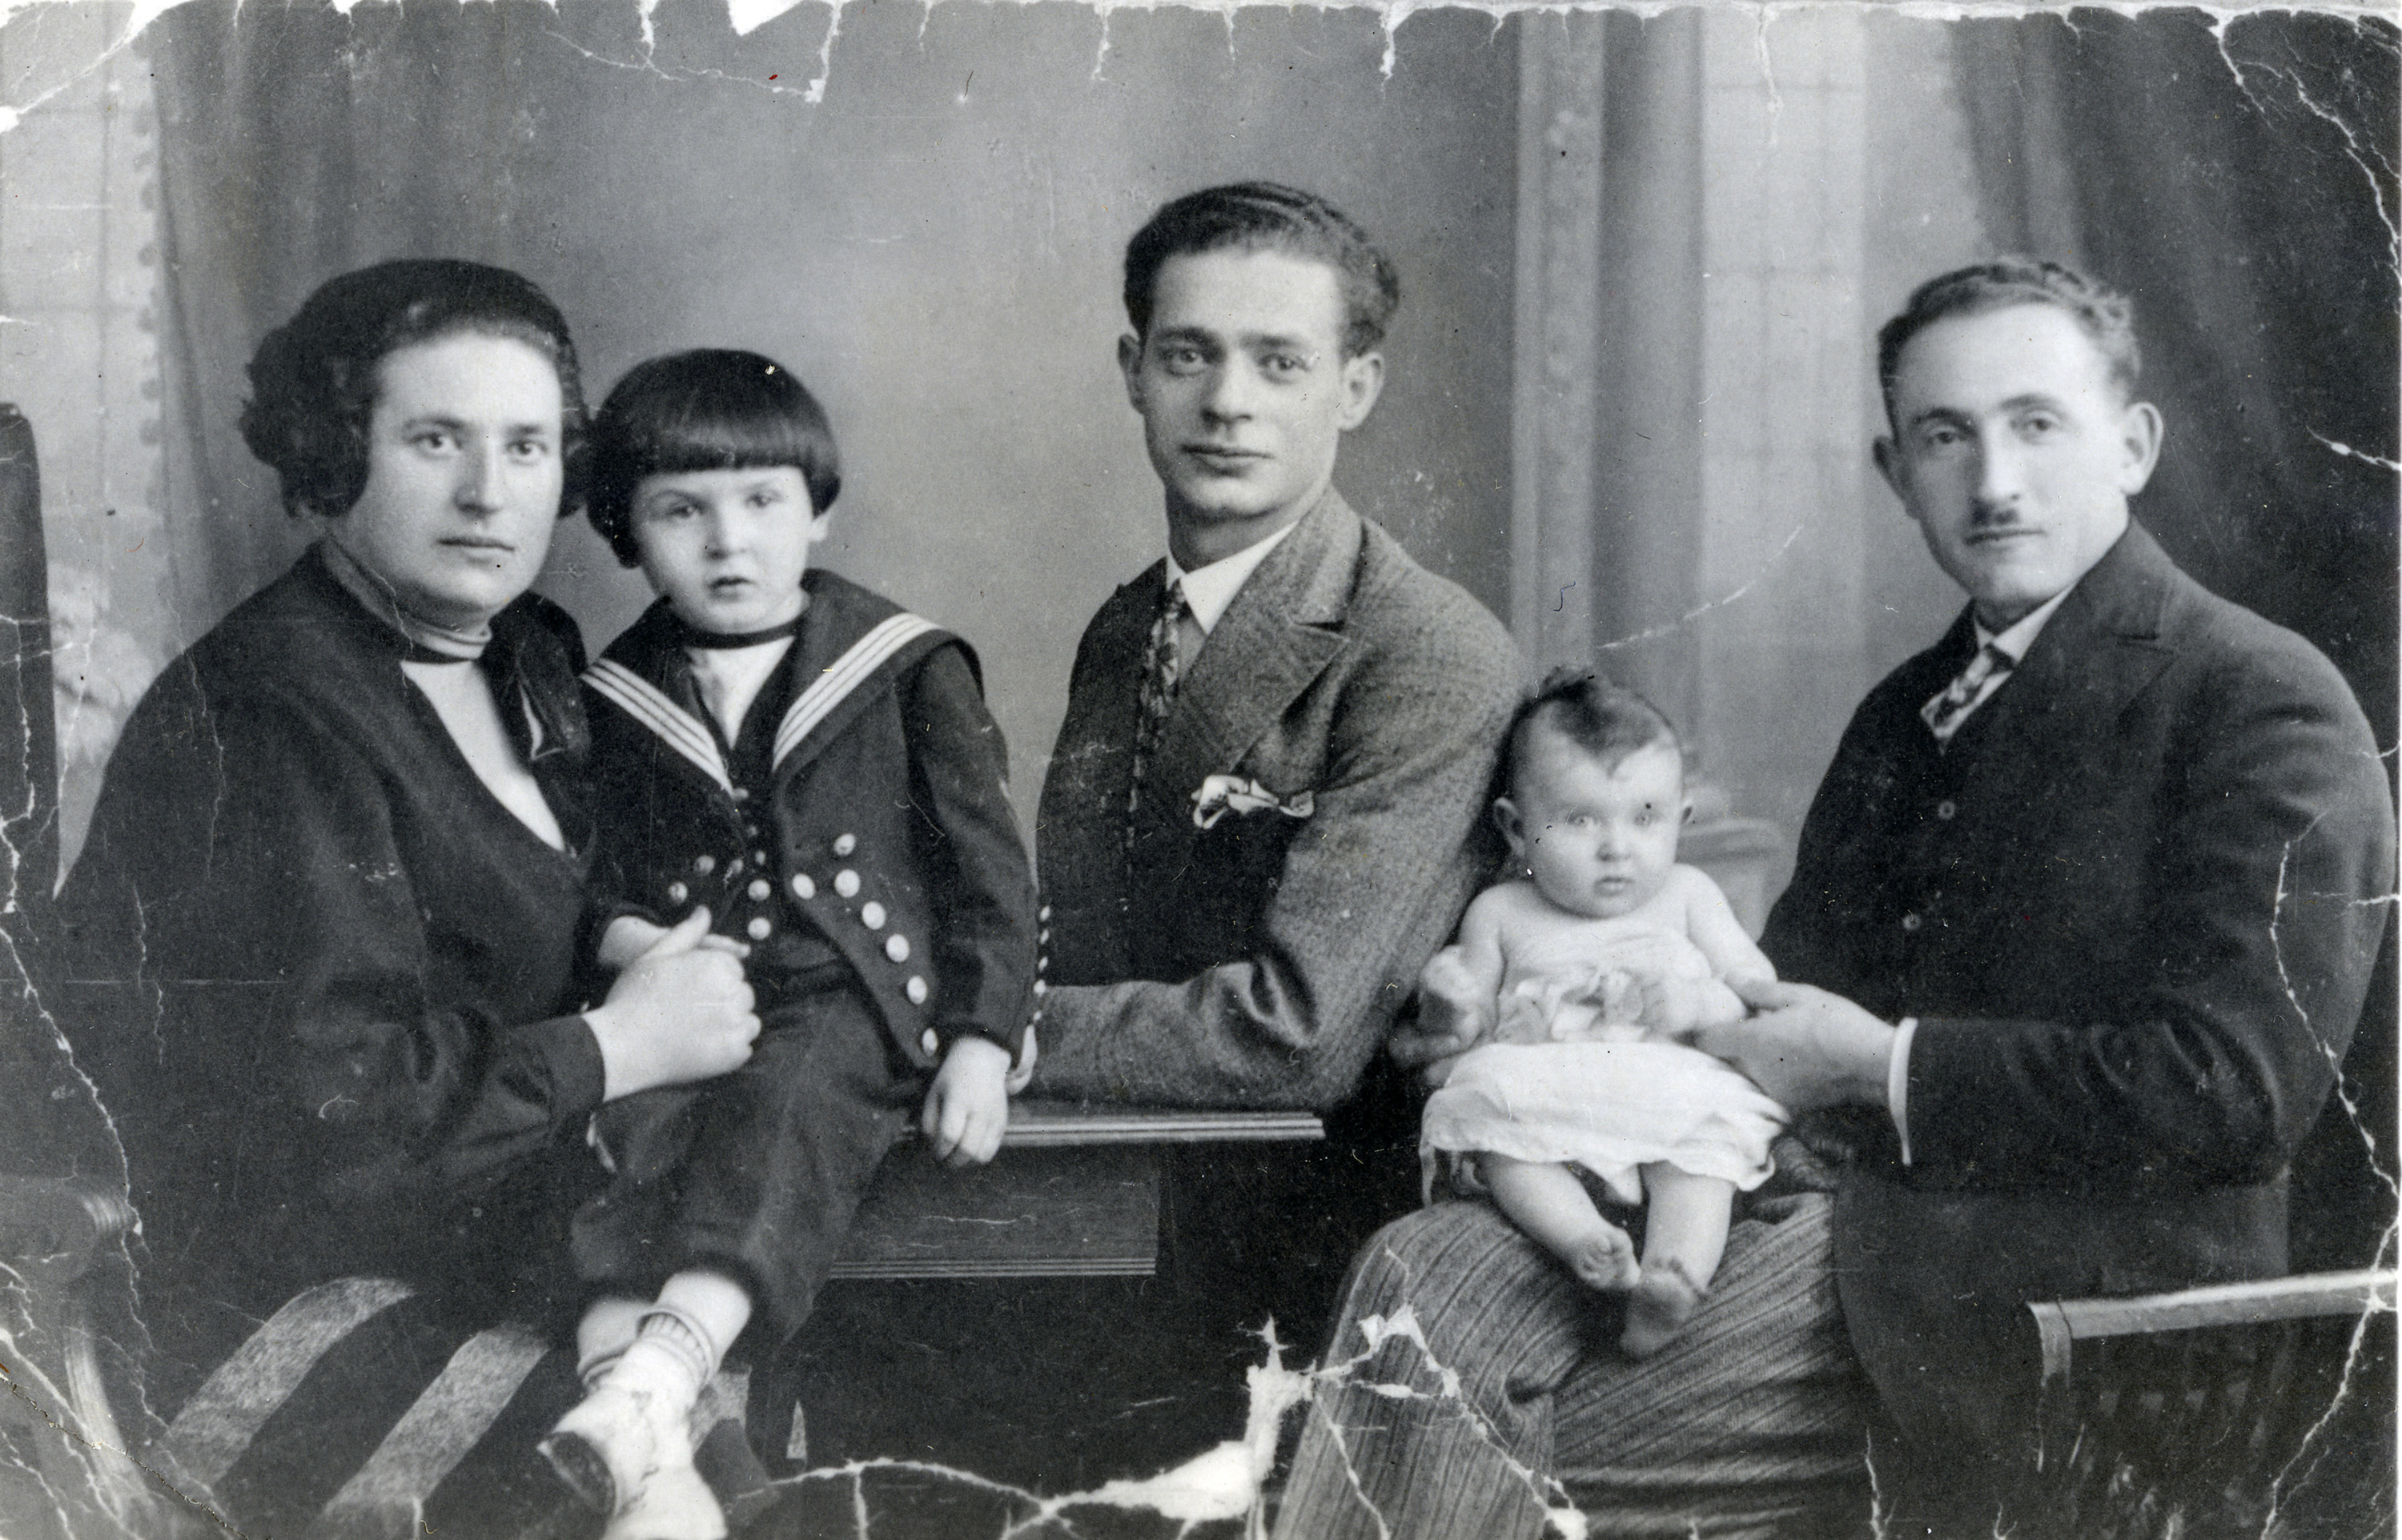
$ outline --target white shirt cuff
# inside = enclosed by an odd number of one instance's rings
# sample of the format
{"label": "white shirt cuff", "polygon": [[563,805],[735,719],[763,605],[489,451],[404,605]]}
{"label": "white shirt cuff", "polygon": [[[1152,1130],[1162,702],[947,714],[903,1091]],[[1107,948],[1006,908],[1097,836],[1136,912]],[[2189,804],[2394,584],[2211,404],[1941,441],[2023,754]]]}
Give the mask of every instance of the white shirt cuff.
{"label": "white shirt cuff", "polygon": [[1906,1166],[1912,1162],[1908,1118],[1908,1069],[1910,1050],[1919,1023],[1916,1017],[1907,1017],[1898,1022],[1889,1058],[1886,1081],[1887,1107],[1898,1136],[1902,1162]]}

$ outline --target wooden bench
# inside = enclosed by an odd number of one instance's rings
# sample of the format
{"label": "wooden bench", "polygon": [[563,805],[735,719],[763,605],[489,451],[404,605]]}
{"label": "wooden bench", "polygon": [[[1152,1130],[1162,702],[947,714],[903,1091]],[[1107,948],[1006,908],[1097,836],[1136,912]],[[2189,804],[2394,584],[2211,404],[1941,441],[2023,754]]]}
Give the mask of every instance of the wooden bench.
{"label": "wooden bench", "polygon": [[1155,1271],[1159,1239],[1162,1148],[1166,1146],[1235,1142],[1306,1142],[1324,1137],[1319,1119],[1309,1113],[1102,1108],[1031,1101],[1015,1104],[1000,1154],[987,1166],[959,1171],[944,1170],[915,1136],[891,1152],[854,1219],[849,1250],[832,1275],[846,1279],[992,1278],[1047,1276],[1148,1276]]}

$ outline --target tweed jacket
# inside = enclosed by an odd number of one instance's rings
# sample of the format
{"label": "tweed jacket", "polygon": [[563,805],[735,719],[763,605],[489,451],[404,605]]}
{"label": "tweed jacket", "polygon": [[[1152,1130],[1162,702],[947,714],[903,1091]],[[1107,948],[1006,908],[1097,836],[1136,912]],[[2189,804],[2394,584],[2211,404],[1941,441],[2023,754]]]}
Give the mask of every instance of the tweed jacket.
{"label": "tweed jacket", "polygon": [[1880,1119],[1838,1194],[1838,1265],[1846,1318],[1865,1364],[1898,1414],[1975,1422],[1985,1403],[2001,1427],[2026,1409],[1977,1389],[2033,1383],[2022,1302],[2278,1274],[2285,1267],[2285,1165],[2320,1111],[2359,1013],[2394,883],[2394,806],[2367,724],[2342,678],[2308,642],[2202,589],[2133,525],[2057,610],[2008,682],[1940,749],[1918,712],[1975,651],[1969,616],[1875,688],[1854,717],[1803,827],[1795,875],[1762,939],[1782,977],[1825,986],[1889,1019],[1920,1019],[1907,1073],[1908,1166]]}
{"label": "tweed jacket", "polygon": [[[209,1365],[301,1288],[350,1273],[381,1274],[529,1312],[546,1276],[567,1282],[561,1173],[590,1165],[580,1137],[604,1090],[599,1045],[572,1007],[586,861],[536,837],[477,780],[427,699],[401,672],[407,641],[349,597],[312,550],[171,665],[144,696],[111,759],[89,840],[60,901],[64,1001],[78,1061],[92,1073],[122,1140],[147,1247],[145,1317],[167,1355]],[[585,728],[574,677],[582,648],[572,620],[531,594],[496,615],[482,668],[570,842],[583,840]]]}
{"label": "tweed jacket", "polygon": [[[753,968],[780,958],[789,967],[839,956],[863,983],[898,1051],[921,1068],[936,1066],[957,1036],[982,1035],[1018,1053],[1026,1030],[1035,960],[1033,888],[1022,841],[1006,796],[1006,748],[984,704],[973,657],[965,643],[836,574],[813,570],[803,578],[809,606],[779,670],[785,701],[766,785],[755,791],[729,772],[726,746],[698,698],[663,600],[621,636],[586,675],[601,877],[621,908],[668,925],[705,903],[717,931],[751,943]],[[870,671],[838,662],[870,633],[895,649]],[[855,686],[826,710],[829,679]]]}
{"label": "tweed jacket", "polygon": [[1486,871],[1485,817],[1499,737],[1524,686],[1517,653],[1498,623],[1458,586],[1429,573],[1331,490],[1248,579],[1183,676],[1152,764],[1129,856],[1126,807],[1147,638],[1163,594],[1164,562],[1118,589],[1084,633],[1038,820],[1038,848],[1050,934],[1037,1093],[1169,1105],[1328,1108],[1352,1094],[1426,959],[1443,942]]}

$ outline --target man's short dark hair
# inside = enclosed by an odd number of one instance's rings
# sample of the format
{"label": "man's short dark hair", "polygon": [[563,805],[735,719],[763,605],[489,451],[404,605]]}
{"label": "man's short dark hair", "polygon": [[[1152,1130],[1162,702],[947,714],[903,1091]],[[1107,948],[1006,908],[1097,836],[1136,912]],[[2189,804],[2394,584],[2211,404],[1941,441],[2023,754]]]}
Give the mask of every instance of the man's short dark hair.
{"label": "man's short dark hair", "polygon": [[576,355],[564,318],[538,285],[508,269],[456,259],[403,259],[375,265],[331,279],[313,292],[289,322],[266,335],[247,366],[252,393],[239,422],[250,451],[278,474],[287,512],[338,518],[356,502],[367,480],[370,419],[380,388],[379,365],[398,350],[463,334],[521,341],[549,361],[559,378],[564,407],[561,426],[562,517],[582,506],[587,414]]}
{"label": "man's short dark hair", "polygon": [[2142,375],[2132,299],[2112,288],[2059,263],[2014,256],[1957,269],[1924,282],[1912,293],[1903,310],[1886,323],[1879,332],[1879,378],[1890,427],[1893,411],[1893,394],[1899,358],[1908,342],[1933,323],[1951,317],[1979,315],[2017,305],[2044,304],[2065,311],[2091,338],[2106,362],[2112,380],[2132,398]]}
{"label": "man's short dark hair", "polygon": [[1537,725],[1557,733],[1613,771],[1629,754],[1660,744],[1682,753],[1679,736],[1666,715],[1643,695],[1607,678],[1589,667],[1572,665],[1554,669],[1513,715],[1505,736],[1506,752],[1502,773],[1504,792],[1514,792],[1528,737]]}
{"label": "man's short dark hair", "polygon": [[701,471],[790,467],[801,472],[816,515],[828,512],[841,489],[839,459],[830,422],[819,403],[796,376],[764,355],[737,350],[696,350],[652,359],[634,367],[613,389],[596,419],[589,518],[625,566],[637,566],[640,553],[632,532],[631,502],[641,481],[650,475]]}
{"label": "man's short dark hair", "polygon": [[1130,241],[1125,254],[1124,301],[1137,337],[1147,337],[1158,273],[1169,257],[1228,249],[1274,252],[1327,264],[1336,272],[1345,308],[1344,357],[1357,357],[1380,346],[1401,293],[1396,269],[1355,222],[1316,195],[1268,182],[1247,182],[1200,190],[1163,205]]}

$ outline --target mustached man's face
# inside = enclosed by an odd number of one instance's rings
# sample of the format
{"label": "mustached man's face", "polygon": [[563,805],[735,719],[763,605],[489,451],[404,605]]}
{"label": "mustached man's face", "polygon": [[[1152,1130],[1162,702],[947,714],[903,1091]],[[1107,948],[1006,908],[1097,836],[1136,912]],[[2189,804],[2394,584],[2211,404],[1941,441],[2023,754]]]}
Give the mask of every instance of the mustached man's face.
{"label": "mustached man's face", "polygon": [[1382,387],[1382,358],[1374,352],[1344,358],[1345,309],[1337,273],[1325,263],[1275,252],[1231,249],[1172,256],[1156,273],[1148,334],[1121,338],[1118,354],[1130,402],[1143,419],[1148,454],[1165,487],[1172,549],[1188,570],[1234,554],[1288,527],[1316,503],[1330,483],[1342,434],[1366,419]]}
{"label": "mustached man's face", "polygon": [[1877,464],[1923,534],[1937,564],[1969,595],[1983,624],[1998,631],[2071,586],[2108,551],[2127,527],[2127,499],[2145,485],[2157,459],[2161,421],[2150,404],[2128,401],[2098,346],[2067,311],[2048,304],[2029,303],[1936,322],[1909,340],[1897,362],[1891,402],[1896,435],[1877,444]]}

